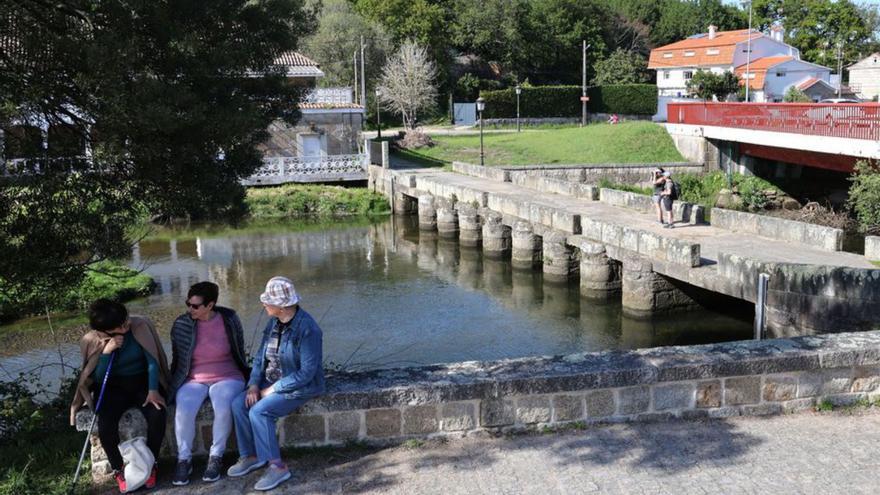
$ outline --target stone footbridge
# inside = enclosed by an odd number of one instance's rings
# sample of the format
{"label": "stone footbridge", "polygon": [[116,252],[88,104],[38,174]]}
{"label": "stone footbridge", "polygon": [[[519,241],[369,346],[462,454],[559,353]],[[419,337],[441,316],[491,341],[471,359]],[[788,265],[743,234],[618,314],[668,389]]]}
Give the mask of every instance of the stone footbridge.
{"label": "stone footbridge", "polygon": [[654,314],[688,309],[719,294],[752,302],[756,302],[758,273],[770,274],[766,315],[770,337],[880,328],[880,271],[863,256],[842,251],[842,230],[717,208],[711,210],[712,225],[705,222],[702,207],[679,202],[674,205],[675,229],[666,229],[656,221],[649,197],[597,187],[583,182],[585,174],[577,169],[518,170],[481,167],[455,162],[452,172],[433,169],[399,171],[370,166],[370,186],[390,197],[395,214],[418,214],[420,230],[437,231],[441,237],[457,238],[462,247],[480,248],[487,257],[510,257],[515,269],[543,269],[545,279],[563,281],[579,276],[582,296],[593,298],[621,297],[624,311],[631,317],[649,317]]}

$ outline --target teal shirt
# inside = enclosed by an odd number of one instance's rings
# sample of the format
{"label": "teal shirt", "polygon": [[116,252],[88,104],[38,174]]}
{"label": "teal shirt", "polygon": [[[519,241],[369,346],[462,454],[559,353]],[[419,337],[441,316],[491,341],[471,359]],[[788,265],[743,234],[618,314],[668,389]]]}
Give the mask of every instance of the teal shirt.
{"label": "teal shirt", "polygon": [[[146,352],[129,331],[124,334],[124,339],[121,348],[117,349],[111,372],[112,376],[135,376],[143,374],[146,369],[148,377],[148,385],[150,390],[158,390],[159,370],[157,360]],[[101,354],[94,373],[96,384],[102,382],[109,363],[111,354]]]}

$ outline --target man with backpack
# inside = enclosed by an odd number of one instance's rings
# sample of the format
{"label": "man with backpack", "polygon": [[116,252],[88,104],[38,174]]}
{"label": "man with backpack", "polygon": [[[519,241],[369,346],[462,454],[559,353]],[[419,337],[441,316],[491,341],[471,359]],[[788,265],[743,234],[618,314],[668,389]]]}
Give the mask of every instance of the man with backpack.
{"label": "man with backpack", "polygon": [[661,209],[667,213],[667,223],[664,224],[664,228],[674,228],[672,205],[674,200],[678,199],[679,189],[678,185],[671,179],[671,172],[666,170],[663,174],[664,179],[663,190],[661,193]]}

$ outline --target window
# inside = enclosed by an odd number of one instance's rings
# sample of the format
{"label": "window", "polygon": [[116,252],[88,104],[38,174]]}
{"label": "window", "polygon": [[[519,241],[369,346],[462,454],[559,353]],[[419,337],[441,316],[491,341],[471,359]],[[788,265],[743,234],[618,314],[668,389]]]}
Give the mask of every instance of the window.
{"label": "window", "polygon": [[785,71],[777,71],[776,73],[776,77],[785,77],[787,75]]}
{"label": "window", "polygon": [[706,51],[706,55],[716,55],[720,54],[720,50],[716,49],[707,49]]}
{"label": "window", "polygon": [[667,71],[663,71],[663,79],[670,79],[671,75],[670,71],[666,70]]}
{"label": "window", "polygon": [[663,54],[663,58],[671,58],[673,57],[673,53],[671,52],[666,52]]}
{"label": "window", "polygon": [[695,54],[695,52],[693,51],[685,51],[684,54],[685,57],[693,57]]}
{"label": "window", "polygon": [[684,78],[685,80],[689,80],[692,79],[693,75],[693,72],[691,71],[684,71]]}

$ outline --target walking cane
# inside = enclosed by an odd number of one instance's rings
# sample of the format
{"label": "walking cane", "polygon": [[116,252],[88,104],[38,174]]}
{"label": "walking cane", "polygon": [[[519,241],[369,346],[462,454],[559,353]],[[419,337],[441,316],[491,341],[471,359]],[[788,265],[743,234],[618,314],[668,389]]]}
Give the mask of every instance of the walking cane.
{"label": "walking cane", "polygon": [[98,411],[101,405],[105,389],[116,353],[115,350],[111,355],[108,364],[102,383],[91,422],[87,434],[86,439],[81,452],[72,484],[68,493],[73,493],[77,483],[87,447],[89,443],[90,436],[96,421]]}

